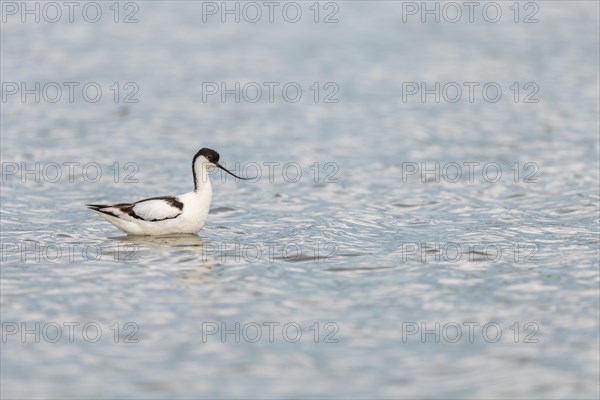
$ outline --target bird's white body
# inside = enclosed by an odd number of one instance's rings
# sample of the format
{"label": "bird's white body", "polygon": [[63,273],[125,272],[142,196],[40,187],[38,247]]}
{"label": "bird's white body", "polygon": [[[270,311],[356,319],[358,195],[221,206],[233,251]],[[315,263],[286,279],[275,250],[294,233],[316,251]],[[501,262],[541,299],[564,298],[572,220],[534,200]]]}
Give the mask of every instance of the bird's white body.
{"label": "bird's white body", "polygon": [[88,205],[91,209],[95,211],[106,220],[125,232],[132,235],[163,235],[187,233],[196,234],[205,224],[209,211],[212,198],[212,188],[207,169],[217,166],[223,168],[218,164],[219,154],[209,149],[203,149],[195,155],[193,162],[193,170],[195,191],[176,196],[169,196],[152,198],[132,203],[125,203],[110,205]]}
{"label": "bird's white body", "polygon": [[[103,218],[128,234],[137,235],[164,235],[182,233],[194,234],[201,230],[205,223],[209,212],[212,195],[212,190],[209,181],[202,190],[187,193],[174,197],[184,206],[180,212],[163,200],[148,200],[133,207],[133,211],[138,215],[157,216],[149,221],[137,219],[115,207],[107,207],[102,210],[115,212],[118,216],[113,216],[102,212],[98,212]],[[173,218],[169,218],[170,215],[177,215]],[[165,217],[169,219],[161,219]]]}

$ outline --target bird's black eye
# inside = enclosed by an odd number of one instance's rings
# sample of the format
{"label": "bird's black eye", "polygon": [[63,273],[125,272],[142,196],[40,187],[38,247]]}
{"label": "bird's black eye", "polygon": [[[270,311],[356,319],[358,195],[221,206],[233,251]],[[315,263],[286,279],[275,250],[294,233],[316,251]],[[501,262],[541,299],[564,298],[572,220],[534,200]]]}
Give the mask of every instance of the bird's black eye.
{"label": "bird's black eye", "polygon": [[214,163],[219,161],[219,154],[214,151],[209,155],[209,161]]}

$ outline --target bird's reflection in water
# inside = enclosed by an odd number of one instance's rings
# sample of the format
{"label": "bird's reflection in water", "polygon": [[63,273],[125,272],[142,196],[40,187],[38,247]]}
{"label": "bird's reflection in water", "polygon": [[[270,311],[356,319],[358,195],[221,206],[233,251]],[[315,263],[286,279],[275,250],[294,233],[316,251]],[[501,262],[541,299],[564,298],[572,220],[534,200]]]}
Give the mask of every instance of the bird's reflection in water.
{"label": "bird's reflection in water", "polygon": [[200,247],[206,242],[196,234],[177,234],[175,235],[153,236],[146,236],[126,235],[107,238],[110,240],[133,243],[135,244],[153,247]]}
{"label": "bird's reflection in water", "polygon": [[176,235],[154,236],[137,236],[127,235],[115,237],[109,237],[108,240],[115,253],[115,261],[134,263],[155,269],[170,270],[177,270],[184,280],[192,282],[205,282],[212,270],[219,262],[219,256],[215,254],[212,242],[205,241],[197,235],[187,234],[180,234]]}

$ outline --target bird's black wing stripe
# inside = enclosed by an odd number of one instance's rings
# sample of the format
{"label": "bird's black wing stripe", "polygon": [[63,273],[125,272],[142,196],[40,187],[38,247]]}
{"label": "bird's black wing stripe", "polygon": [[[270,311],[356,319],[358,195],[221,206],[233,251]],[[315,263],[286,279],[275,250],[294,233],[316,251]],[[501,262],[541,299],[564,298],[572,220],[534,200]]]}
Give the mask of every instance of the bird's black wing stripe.
{"label": "bird's black wing stripe", "polygon": [[174,197],[172,196],[162,196],[158,197],[155,197],[146,199],[136,202],[136,204],[139,203],[154,200],[161,200],[165,201],[170,205],[179,209],[179,210],[183,210],[183,204]]}
{"label": "bird's black wing stripe", "polygon": [[119,218],[118,214],[102,209],[111,207],[116,208],[133,218],[144,221],[151,222],[157,222],[176,218],[183,212],[179,212],[177,215],[160,219],[156,219],[148,220],[136,214],[133,209],[136,204],[139,203],[152,200],[159,200],[166,201],[170,205],[182,211],[183,209],[183,203],[179,202],[175,197],[169,196],[162,196],[142,200],[132,204],[127,203],[123,203],[112,205],[101,205],[87,204],[88,208],[114,217]]}
{"label": "bird's black wing stripe", "polygon": [[[155,219],[149,220],[142,217],[136,214],[133,208],[136,204],[121,204],[113,206],[116,207],[124,213],[136,219],[149,222],[157,222],[175,218],[182,214],[181,212],[174,216],[160,219]],[[148,199],[140,201],[141,202],[149,200],[160,200],[157,197],[153,199]],[[183,209],[183,204],[182,206],[180,209]]]}

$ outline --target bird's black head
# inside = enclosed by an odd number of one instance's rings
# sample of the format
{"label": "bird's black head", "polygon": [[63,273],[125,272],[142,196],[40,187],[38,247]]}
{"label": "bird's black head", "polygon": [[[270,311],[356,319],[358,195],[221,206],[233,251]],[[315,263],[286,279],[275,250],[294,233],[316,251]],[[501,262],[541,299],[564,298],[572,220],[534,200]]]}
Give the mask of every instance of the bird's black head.
{"label": "bird's black head", "polygon": [[[215,151],[211,149],[207,148],[203,148],[197,152],[193,159],[192,166],[193,174],[194,176],[195,190],[198,190],[197,173],[196,169],[203,165],[202,163],[197,166],[196,163],[198,157],[204,157],[210,163],[214,166],[239,179],[247,180],[251,178],[243,178],[234,174],[223,166],[218,163],[220,158],[219,154]],[[207,166],[210,167],[210,165]]]}
{"label": "bird's black head", "polygon": [[212,163],[217,164],[220,158],[219,154],[215,151],[211,149],[207,148],[203,148],[197,152],[193,159],[193,163],[195,163],[196,159],[201,156],[204,156],[208,161]]}

